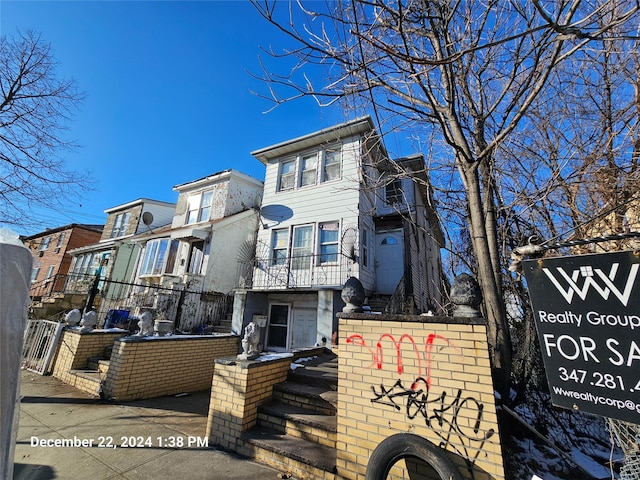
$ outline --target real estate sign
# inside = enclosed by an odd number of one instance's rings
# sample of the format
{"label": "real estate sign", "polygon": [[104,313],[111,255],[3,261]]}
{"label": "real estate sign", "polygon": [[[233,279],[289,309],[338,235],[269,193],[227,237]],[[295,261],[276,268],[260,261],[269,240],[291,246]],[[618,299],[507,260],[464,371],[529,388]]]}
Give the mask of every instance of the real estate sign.
{"label": "real estate sign", "polygon": [[529,260],[522,262],[534,311],[536,325],[553,404],[559,406],[640,424],[640,256],[631,252],[612,253]]}

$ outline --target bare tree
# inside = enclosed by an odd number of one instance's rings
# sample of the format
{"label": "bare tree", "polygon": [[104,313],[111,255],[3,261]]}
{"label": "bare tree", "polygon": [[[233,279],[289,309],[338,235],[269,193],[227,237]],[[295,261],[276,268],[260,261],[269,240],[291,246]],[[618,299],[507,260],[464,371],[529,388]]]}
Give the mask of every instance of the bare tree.
{"label": "bare tree", "polygon": [[41,206],[54,207],[63,205],[64,201],[77,195],[80,190],[87,188],[86,177],[68,170],[63,160],[58,157],[60,151],[73,147],[72,143],[64,138],[66,123],[77,108],[82,97],[72,80],[59,79],[50,45],[44,42],[38,34],[31,32],[12,38],[3,35],[0,39],[0,223],[15,226],[38,225],[33,209]]}
{"label": "bare tree", "polygon": [[[491,1],[485,2],[351,0],[335,2],[333,10],[313,11],[298,1],[306,20],[274,1],[252,1],[260,14],[295,41],[297,48],[282,53],[271,50],[272,55],[296,59],[289,73],[279,75],[266,65],[263,77],[275,104],[310,95],[323,105],[338,101],[358,107],[365,106],[372,111],[383,134],[399,128],[417,131],[427,138],[435,138],[443,145],[429,160],[429,168],[457,171],[459,186],[463,193],[468,232],[474,255],[476,273],[483,292],[485,314],[489,323],[489,340],[497,388],[504,393],[509,385],[512,362],[512,353],[502,288],[503,260],[498,228],[498,150],[516,131],[528,110],[554,78],[552,74],[560,64],[578,53],[595,40],[612,41],[637,27],[638,2],[605,0],[589,2],[578,0],[550,2]],[[328,76],[314,80],[310,65],[324,65]]]}

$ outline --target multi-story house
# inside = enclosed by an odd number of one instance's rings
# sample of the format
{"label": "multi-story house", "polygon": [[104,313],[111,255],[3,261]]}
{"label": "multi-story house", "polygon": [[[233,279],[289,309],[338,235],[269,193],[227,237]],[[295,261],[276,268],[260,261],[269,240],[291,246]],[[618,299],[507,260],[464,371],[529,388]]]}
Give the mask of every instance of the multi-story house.
{"label": "multi-story house", "polygon": [[[147,285],[146,289],[136,288],[133,295],[147,295],[147,304],[175,322],[177,327],[184,331],[192,330],[212,319],[207,317],[218,315],[242,276],[246,275],[239,266],[247,251],[253,252],[255,236],[258,220],[258,210],[263,188],[262,182],[233,169],[229,169],[174,187],[178,194],[177,206],[170,225],[137,236],[131,241],[141,249],[136,268],[134,283],[138,286]],[[203,308],[202,302],[210,304]]]}
{"label": "multi-story house", "polygon": [[104,225],[91,225],[75,223],[51,229],[32,235],[23,238],[23,241],[33,254],[33,268],[31,278],[32,285],[30,293],[32,297],[45,297],[63,290],[72,260],[71,250],[97,242],[101,236]]}
{"label": "multi-story house", "polygon": [[[74,274],[79,282],[86,283],[88,278],[99,273],[101,277],[110,281],[126,283],[131,281],[139,254],[139,245],[130,241],[136,235],[171,223],[175,209],[175,204],[145,198],[142,198],[104,210],[107,215],[106,223],[99,240],[95,243],[71,251],[73,258],[70,272]],[[117,287],[115,282],[113,287],[104,293],[107,297],[118,298],[121,294],[123,287]]]}
{"label": "multi-story house", "polygon": [[252,279],[235,292],[232,329],[237,334],[255,316],[268,317],[263,337],[263,348],[274,351],[321,345],[331,346],[337,327],[336,313],[344,306],[341,296],[342,287],[349,277],[359,278],[369,298],[380,297],[415,313],[437,309],[441,302],[442,272],[439,252],[443,239],[431,201],[428,179],[421,155],[394,162],[390,160],[370,118],[366,117],[258,150],[251,153],[266,166],[265,184],[254,258],[247,261],[254,266]]}

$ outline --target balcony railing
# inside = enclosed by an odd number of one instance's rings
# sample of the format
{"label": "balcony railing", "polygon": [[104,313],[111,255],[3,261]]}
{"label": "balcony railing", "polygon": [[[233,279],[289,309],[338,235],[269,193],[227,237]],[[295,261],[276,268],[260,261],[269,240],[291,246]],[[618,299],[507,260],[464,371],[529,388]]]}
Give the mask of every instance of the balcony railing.
{"label": "balcony railing", "polygon": [[31,298],[42,298],[51,296],[57,293],[88,293],[95,278],[95,275],[75,274],[57,274],[49,278],[38,282],[31,283],[30,292]]}
{"label": "balcony railing", "polygon": [[350,266],[352,262],[344,256],[339,254],[323,255],[301,255],[290,257],[279,257],[276,262],[271,258],[257,258],[254,270],[252,288],[257,289],[282,289],[305,288],[342,287],[350,275]]}

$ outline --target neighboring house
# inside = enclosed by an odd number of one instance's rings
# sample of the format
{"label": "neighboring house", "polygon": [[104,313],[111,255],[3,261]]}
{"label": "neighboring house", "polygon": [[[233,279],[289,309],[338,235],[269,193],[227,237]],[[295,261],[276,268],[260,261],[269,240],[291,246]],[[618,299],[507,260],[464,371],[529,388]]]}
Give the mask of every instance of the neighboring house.
{"label": "neighboring house", "polygon": [[365,117],[256,151],[251,153],[266,166],[265,185],[255,252],[253,278],[236,291],[232,330],[237,333],[256,315],[268,317],[263,337],[264,349],[282,351],[316,345],[332,345],[332,336],[337,329],[336,313],[344,306],[341,296],[342,287],[349,277],[359,278],[369,298],[378,297],[389,303],[393,298],[407,310],[419,313],[438,308],[441,303],[442,273],[439,250],[443,240],[432,205],[422,157],[410,157],[397,162],[390,161],[370,118]]}
{"label": "neighboring house", "polygon": [[[258,220],[258,210],[263,188],[262,182],[238,171],[230,169],[187,183],[173,187],[179,194],[176,210],[171,225],[135,237],[131,241],[142,250],[137,264],[134,284],[158,288],[153,293],[154,299],[146,304],[167,316],[183,331],[191,330],[211,319],[202,318],[208,311],[211,316],[219,306],[213,306],[223,301],[225,309],[228,296],[233,292],[241,277],[247,275],[239,267],[239,259],[249,251],[252,257]],[[179,312],[175,311],[176,306],[167,303],[176,303],[169,291],[159,294],[160,288],[196,293],[191,300],[180,299]],[[150,289],[137,288],[134,294],[149,295]],[[201,301],[213,304],[203,310],[195,304]]]}
{"label": "neighboring house", "polygon": [[[626,234],[632,232],[640,232],[640,201],[636,200],[628,203],[623,206],[613,210],[610,205],[605,205],[602,209],[603,212],[609,212],[604,215],[597,214],[593,215],[594,220],[590,222],[582,228],[582,237],[575,236],[569,239],[572,241],[587,238],[604,237],[614,235]],[[637,250],[640,246],[640,239],[636,237],[617,240],[612,240],[605,242],[588,243],[585,245],[579,245],[571,247],[572,254],[582,254],[599,253],[624,250]]]}
{"label": "neighboring house", "polygon": [[[73,259],[70,271],[81,281],[86,283],[86,278],[100,273],[101,277],[110,281],[127,283],[131,281],[139,254],[139,246],[129,240],[136,235],[170,223],[175,211],[175,204],[144,198],[104,210],[107,215],[106,223],[99,241],[81,248],[77,248],[72,251]],[[120,298],[125,287],[114,283],[109,290],[102,293],[109,298]]]}
{"label": "neighboring house", "polygon": [[101,237],[103,225],[74,224],[48,229],[42,232],[22,238],[24,243],[30,250],[33,256],[33,268],[31,276],[31,297],[43,297],[63,290],[72,260],[72,256],[69,252],[73,249],[97,242]]}

